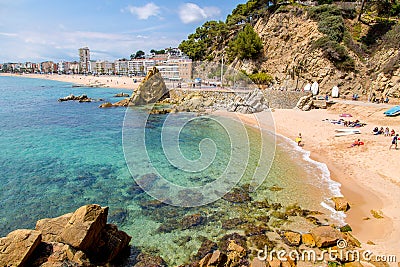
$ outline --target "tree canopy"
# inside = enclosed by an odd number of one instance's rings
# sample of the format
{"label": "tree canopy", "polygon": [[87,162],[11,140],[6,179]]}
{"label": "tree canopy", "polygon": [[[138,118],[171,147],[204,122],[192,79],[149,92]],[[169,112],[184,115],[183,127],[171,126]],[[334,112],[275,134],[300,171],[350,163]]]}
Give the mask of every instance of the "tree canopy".
{"label": "tree canopy", "polygon": [[263,48],[262,40],[261,39],[250,24],[246,24],[243,30],[239,33],[237,37],[229,43],[228,54],[231,60],[236,57],[240,59],[254,59],[259,56]]}

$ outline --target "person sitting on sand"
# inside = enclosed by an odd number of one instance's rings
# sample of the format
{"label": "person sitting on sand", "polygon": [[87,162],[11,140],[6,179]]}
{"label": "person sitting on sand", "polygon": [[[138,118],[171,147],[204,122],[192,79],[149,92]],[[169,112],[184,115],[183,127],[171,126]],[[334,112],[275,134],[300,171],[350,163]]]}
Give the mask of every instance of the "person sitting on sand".
{"label": "person sitting on sand", "polygon": [[396,151],[397,149],[397,143],[399,134],[397,134],[393,137],[392,142],[390,146],[389,149],[390,150],[394,144],[395,146]]}
{"label": "person sitting on sand", "polygon": [[391,136],[395,136],[395,131],[396,130],[392,129],[390,134]]}
{"label": "person sitting on sand", "polygon": [[390,131],[389,127],[386,127],[385,129],[384,136],[389,136],[390,135]]}
{"label": "person sitting on sand", "polygon": [[373,129],[373,134],[376,135],[378,135],[379,129],[380,128],[376,127]]}
{"label": "person sitting on sand", "polygon": [[302,137],[300,132],[298,136],[298,138],[297,136],[295,140],[298,145],[299,146],[303,145],[301,144],[302,140]]}

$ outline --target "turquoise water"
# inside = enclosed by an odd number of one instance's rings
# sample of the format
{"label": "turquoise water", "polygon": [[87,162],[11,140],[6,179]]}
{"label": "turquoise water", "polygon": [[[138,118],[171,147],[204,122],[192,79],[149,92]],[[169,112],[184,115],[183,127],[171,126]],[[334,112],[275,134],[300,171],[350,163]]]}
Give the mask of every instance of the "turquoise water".
{"label": "turquoise water", "polygon": [[[199,195],[186,191],[179,191],[177,195],[164,184],[153,181],[152,177],[161,176],[181,189],[185,187],[200,187],[225,177],[227,188],[235,186],[237,178],[243,178],[238,185],[255,184],[260,188],[250,194],[253,201],[266,199],[286,205],[297,203],[303,208],[323,211],[329,218],[332,214],[326,201],[338,187],[330,181],[325,165],[310,161],[305,153],[296,149],[291,142],[278,137],[276,154],[271,157],[275,147],[275,137],[269,133],[261,136],[258,130],[246,128],[234,121],[225,120],[221,125],[221,118],[209,116],[200,117],[189,113],[149,116],[144,127],[141,118],[147,114],[143,109],[130,109],[127,113],[125,108],[98,109],[99,103],[57,102],[58,98],[71,94],[78,95],[85,94],[94,99],[102,98],[111,102],[118,101],[112,96],[122,90],[106,88],[74,88],[68,83],[22,78],[0,77],[0,235],[5,236],[9,232],[18,228],[34,228],[36,221],[42,218],[59,216],[72,211],[85,204],[94,203],[110,207],[109,221],[115,223],[133,237],[132,244],[144,251],[160,254],[171,266],[183,263],[196,253],[204,237],[217,241],[221,237],[229,232],[221,227],[221,222],[229,218],[246,218],[250,221],[263,215],[263,211],[250,208],[251,204],[240,205],[221,200],[199,207],[177,207],[160,205],[136,186],[135,181],[150,181],[151,193],[173,204],[199,202],[213,194],[203,190]],[[183,228],[178,225],[185,216],[200,213],[206,219],[199,227]],[[269,154],[260,158],[260,151],[263,146]],[[253,175],[257,169],[261,174],[255,181]],[[270,190],[274,186],[283,190]],[[273,167],[268,175],[269,164]]]}

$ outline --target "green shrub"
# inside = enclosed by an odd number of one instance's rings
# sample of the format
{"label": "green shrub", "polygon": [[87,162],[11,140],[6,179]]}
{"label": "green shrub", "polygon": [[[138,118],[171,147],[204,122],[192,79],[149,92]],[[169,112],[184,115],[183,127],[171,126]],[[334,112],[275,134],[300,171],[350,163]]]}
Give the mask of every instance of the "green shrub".
{"label": "green shrub", "polygon": [[387,48],[389,48],[400,49],[400,24],[397,24],[391,28],[382,38],[382,45]]}
{"label": "green shrub", "polygon": [[331,40],[338,42],[342,41],[345,30],[344,20],[343,20],[341,11],[337,6],[333,5],[323,5],[311,8],[309,12],[309,17],[314,20],[318,21],[318,30],[323,33],[327,35]]}
{"label": "green shrub", "polygon": [[324,56],[334,64],[337,68],[345,71],[349,71],[354,70],[355,66],[354,59],[351,58],[345,48],[341,45],[335,41],[331,40],[328,36],[318,39],[313,45],[313,49],[321,49]]}
{"label": "green shrub", "polygon": [[328,4],[332,4],[333,2],[333,0],[318,0],[317,3],[318,1],[318,5]]}
{"label": "green shrub", "polygon": [[273,80],[273,77],[269,74],[262,72],[258,73],[257,73],[249,75],[249,77],[255,84],[260,85],[266,85],[270,84]]}

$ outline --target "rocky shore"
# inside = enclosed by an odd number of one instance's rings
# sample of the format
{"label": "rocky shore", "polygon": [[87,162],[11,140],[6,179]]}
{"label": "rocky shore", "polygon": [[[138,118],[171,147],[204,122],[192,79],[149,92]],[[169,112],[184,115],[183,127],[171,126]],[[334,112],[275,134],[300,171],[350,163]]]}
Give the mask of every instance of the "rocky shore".
{"label": "rocky shore", "polygon": [[13,231],[6,236],[0,239],[0,266],[64,266],[99,266],[111,263],[119,257],[128,247],[131,237],[124,232],[119,230],[116,225],[111,224],[107,224],[108,207],[102,207],[98,205],[86,205],[78,209],[73,213],[66,214],[57,218],[43,219],[37,222],[35,230],[28,230],[24,229]]}

